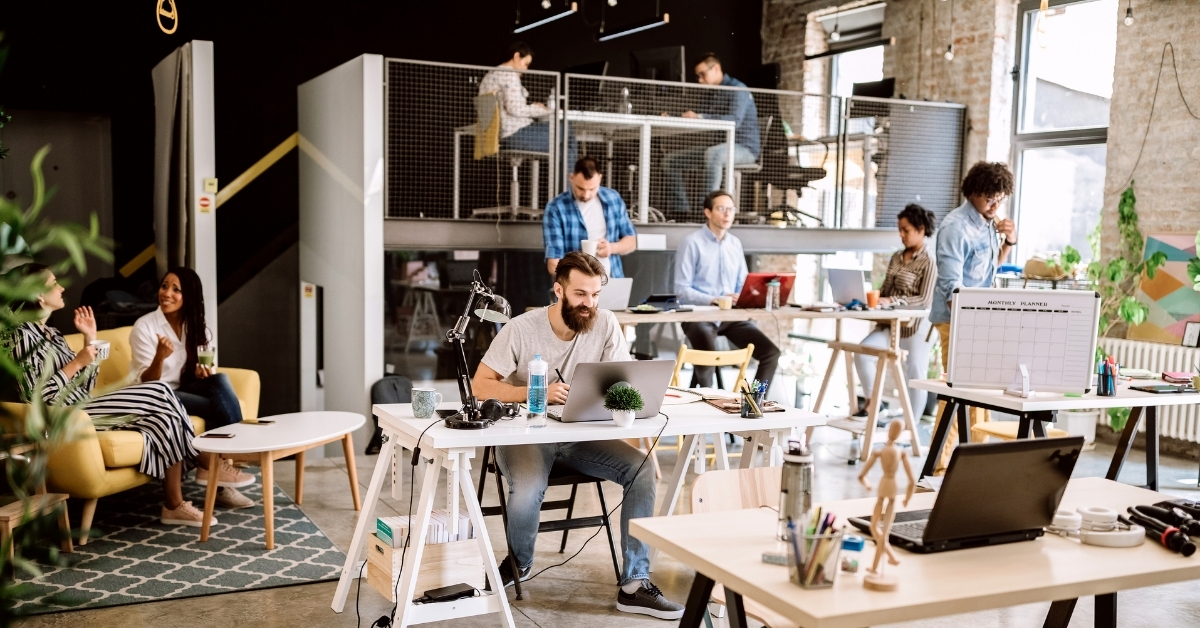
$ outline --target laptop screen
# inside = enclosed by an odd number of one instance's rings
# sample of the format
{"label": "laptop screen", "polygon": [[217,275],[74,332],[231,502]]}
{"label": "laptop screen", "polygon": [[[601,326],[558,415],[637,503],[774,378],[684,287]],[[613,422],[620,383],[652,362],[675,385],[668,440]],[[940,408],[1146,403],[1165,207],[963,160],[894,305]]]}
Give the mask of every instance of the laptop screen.
{"label": "laptop screen", "polygon": [[977,537],[1040,528],[1051,524],[1083,445],[1082,436],[1051,439],[1028,439],[1009,442],[961,445],[955,451],[925,530],[924,542]]}

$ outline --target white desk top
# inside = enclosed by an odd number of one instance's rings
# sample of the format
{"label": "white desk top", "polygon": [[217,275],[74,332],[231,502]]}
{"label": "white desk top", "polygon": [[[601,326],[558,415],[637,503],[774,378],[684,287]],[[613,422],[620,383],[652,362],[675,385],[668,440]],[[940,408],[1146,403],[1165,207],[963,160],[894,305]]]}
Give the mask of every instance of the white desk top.
{"label": "white desk top", "polygon": [[893,320],[902,321],[928,317],[930,311],[905,309],[882,310],[818,312],[804,310],[798,307],[787,306],[772,310],[754,308],[721,310],[715,306],[688,306],[694,309],[690,312],[680,312],[674,311],[645,314],[626,311],[613,311],[621,325],[643,323],[686,322],[719,322],[753,320],[835,319],[852,319],[884,322]]}
{"label": "white desk top", "polygon": [[[1129,390],[1130,382],[1118,382],[1116,395],[1112,397],[1101,397],[1096,395],[1094,390],[1079,397],[1068,397],[1061,393],[1049,392],[1035,392],[1034,396],[1027,399],[1005,394],[1001,390],[951,387],[941,380],[909,380],[909,387],[936,393],[940,396],[957,398],[969,402],[979,402],[1019,412],[1029,412],[1086,409],[1184,405],[1200,403],[1200,394],[1156,394]],[[1135,380],[1131,385],[1146,385],[1163,384],[1160,380]]]}
{"label": "white desk top", "polygon": [[[899,575],[900,587],[894,592],[873,592],[862,587],[863,572],[839,575],[833,589],[805,590],[789,581],[786,567],[762,564],[761,552],[775,549],[776,512],[765,509],[706,514],[636,519],[630,523],[630,533],[729,588],[766,606],[808,628],[853,628],[1039,602],[1067,599],[1200,578],[1200,557],[1183,558],[1149,539],[1140,547],[1119,549],[1088,546],[1051,534],[1034,541],[924,555],[897,550],[901,564],[887,567],[886,573]],[[1098,478],[1071,480],[1060,507],[1103,506],[1124,512],[1127,506],[1152,503],[1167,498],[1161,494]],[[840,518],[871,513],[874,498],[825,503]],[[936,494],[915,494],[907,510],[931,508]],[[859,562],[873,560],[874,550],[869,543]]]}
{"label": "white desk top", "polygon": [[[630,428],[620,428],[611,421],[564,423],[549,418],[545,428],[507,427],[503,421],[483,430],[454,430],[438,424],[430,428],[422,441],[423,445],[439,449],[565,442],[593,441],[647,437],[652,438],[662,430],[663,436],[801,428],[826,424],[827,417],[803,410],[789,409],[784,412],[765,413],[762,419],[744,419],[737,415],[727,414],[703,402],[688,404],[664,406],[662,411],[672,418],[668,423],[662,416],[637,420]],[[372,406],[382,429],[406,436],[414,442],[424,429],[434,423],[442,423],[441,418],[417,419],[413,417],[410,404],[384,404]],[[440,409],[458,409],[460,404],[442,403]]]}
{"label": "white desk top", "polygon": [[582,122],[587,122],[609,126],[638,126],[647,125],[655,127],[668,127],[698,130],[714,130],[723,131],[736,129],[734,121],[708,118],[685,118],[677,116],[668,116],[573,110],[569,109],[565,113],[567,120],[577,123]]}
{"label": "white desk top", "polygon": [[199,451],[212,453],[231,454],[257,453],[287,449],[320,443],[357,430],[367,421],[363,415],[349,412],[321,411],[293,413],[259,418],[263,420],[275,420],[274,424],[265,425],[242,422],[211,430],[204,433],[233,433],[235,438],[206,438],[200,435],[193,439],[193,444]]}

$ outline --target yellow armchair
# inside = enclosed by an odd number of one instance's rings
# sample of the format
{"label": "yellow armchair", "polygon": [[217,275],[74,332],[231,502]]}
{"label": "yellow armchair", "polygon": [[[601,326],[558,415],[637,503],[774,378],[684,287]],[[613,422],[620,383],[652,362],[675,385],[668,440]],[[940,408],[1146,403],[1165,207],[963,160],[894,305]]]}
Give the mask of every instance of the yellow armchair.
{"label": "yellow armchair", "polygon": [[[97,432],[86,412],[77,412],[71,419],[76,422],[76,438],[50,454],[47,473],[47,486],[52,492],[67,493],[72,497],[84,500],[79,544],[85,546],[98,499],[150,482],[151,478],[137,471],[144,447],[142,436],[138,432],[116,430]],[[100,364],[96,385],[97,392],[133,383],[129,370],[131,351],[129,343],[130,326],[98,332],[97,338],[111,342],[110,356]],[[227,375],[240,403],[244,418],[257,418],[261,383],[256,371],[222,367],[217,370]],[[77,351],[83,347],[83,338],[80,333],[65,336],[68,346]],[[194,429],[197,435],[205,430],[203,418],[191,416]],[[23,416],[23,408],[17,415]]]}

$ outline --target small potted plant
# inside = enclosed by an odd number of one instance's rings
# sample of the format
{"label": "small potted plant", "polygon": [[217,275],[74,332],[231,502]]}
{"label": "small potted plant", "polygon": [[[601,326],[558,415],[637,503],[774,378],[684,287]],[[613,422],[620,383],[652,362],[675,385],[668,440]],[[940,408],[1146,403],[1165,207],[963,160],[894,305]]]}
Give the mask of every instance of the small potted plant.
{"label": "small potted plant", "polygon": [[620,427],[630,427],[634,423],[635,413],[643,409],[644,401],[639,391],[626,382],[619,382],[609,388],[605,394],[605,400],[604,407],[611,411],[614,422]]}

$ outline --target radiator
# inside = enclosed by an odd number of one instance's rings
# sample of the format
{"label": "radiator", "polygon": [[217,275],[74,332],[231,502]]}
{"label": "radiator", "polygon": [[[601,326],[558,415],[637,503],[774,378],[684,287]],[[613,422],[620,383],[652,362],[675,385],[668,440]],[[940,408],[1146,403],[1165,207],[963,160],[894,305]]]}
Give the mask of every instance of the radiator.
{"label": "radiator", "polygon": [[[1147,369],[1155,372],[1172,371],[1194,372],[1196,363],[1200,363],[1200,349],[1150,342],[1110,338],[1100,338],[1099,343],[1105,352],[1114,356],[1119,364],[1126,367]],[[1158,412],[1160,435],[1190,442],[1200,442],[1200,405],[1190,404],[1181,406],[1159,407]],[[1103,426],[1108,424],[1107,413],[1102,411],[1099,421]],[[1144,431],[1144,423],[1138,428]]]}

